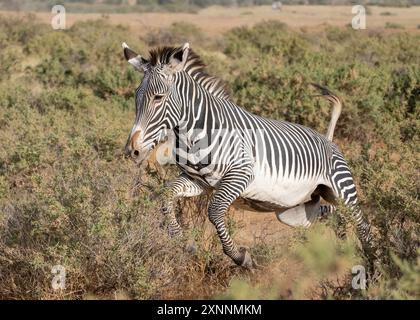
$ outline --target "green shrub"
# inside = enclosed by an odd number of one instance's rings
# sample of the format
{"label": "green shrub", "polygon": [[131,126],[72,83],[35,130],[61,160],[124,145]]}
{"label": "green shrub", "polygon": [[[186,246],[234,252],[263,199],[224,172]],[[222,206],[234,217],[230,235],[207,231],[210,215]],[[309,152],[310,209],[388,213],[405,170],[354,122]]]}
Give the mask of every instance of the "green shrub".
{"label": "green shrub", "polygon": [[401,24],[390,22],[386,22],[385,27],[385,28],[390,29],[404,29],[404,25],[403,27]]}

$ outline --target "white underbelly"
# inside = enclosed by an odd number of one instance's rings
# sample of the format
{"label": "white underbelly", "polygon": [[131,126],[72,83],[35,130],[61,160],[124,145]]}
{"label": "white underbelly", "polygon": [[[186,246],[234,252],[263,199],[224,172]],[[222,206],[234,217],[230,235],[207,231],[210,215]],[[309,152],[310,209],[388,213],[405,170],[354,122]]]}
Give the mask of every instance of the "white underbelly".
{"label": "white underbelly", "polygon": [[282,207],[289,208],[303,203],[311,199],[311,195],[319,184],[325,183],[322,178],[302,179],[297,180],[290,177],[273,176],[269,174],[260,173],[257,167],[255,170],[255,178],[240,196],[250,199],[272,203]]}

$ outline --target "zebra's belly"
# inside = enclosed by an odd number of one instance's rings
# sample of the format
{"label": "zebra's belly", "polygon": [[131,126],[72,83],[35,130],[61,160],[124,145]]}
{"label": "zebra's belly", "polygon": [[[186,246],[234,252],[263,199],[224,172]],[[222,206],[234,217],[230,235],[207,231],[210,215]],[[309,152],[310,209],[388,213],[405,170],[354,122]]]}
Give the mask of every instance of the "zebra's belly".
{"label": "zebra's belly", "polygon": [[[290,208],[311,200],[311,196],[319,184],[330,185],[327,181],[321,177],[305,178],[296,179],[293,177],[284,177],[280,175],[276,175],[268,174],[269,170],[263,169],[258,164],[254,168],[254,179],[242,193],[240,197],[246,200],[250,206],[261,211],[283,211]],[[224,173],[217,170],[217,166],[211,164],[203,167],[198,159],[190,158],[188,162],[177,162],[178,166],[186,173],[193,178],[197,179],[211,187],[216,189]]]}
{"label": "zebra's belly", "polygon": [[285,211],[286,210],[290,208],[285,208],[275,204],[256,200],[240,197],[233,203],[233,206],[238,209],[242,209],[251,211],[262,212],[276,212],[276,213]]}
{"label": "zebra's belly", "polygon": [[296,180],[292,178],[278,177],[272,177],[264,175],[259,175],[257,174],[254,179],[241,195],[244,198],[264,203],[269,203],[280,208],[290,208],[298,205],[310,200],[312,194],[319,184],[325,183],[321,179],[317,178],[309,179],[302,179]]}

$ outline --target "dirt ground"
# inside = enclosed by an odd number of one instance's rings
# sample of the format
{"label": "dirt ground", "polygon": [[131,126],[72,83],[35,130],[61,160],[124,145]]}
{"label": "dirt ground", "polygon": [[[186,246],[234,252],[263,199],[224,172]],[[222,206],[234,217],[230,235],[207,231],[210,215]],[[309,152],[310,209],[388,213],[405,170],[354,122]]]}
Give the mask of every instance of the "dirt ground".
{"label": "dirt ground", "polygon": [[[274,284],[286,290],[292,287],[294,281],[300,274],[302,270],[302,266],[295,261],[288,259],[286,252],[291,248],[293,236],[297,230],[282,223],[277,219],[274,213],[255,212],[236,208],[231,213],[233,217],[241,227],[234,237],[237,244],[241,246],[250,247],[254,247],[257,241],[273,244],[278,248],[280,252],[285,252],[280,257],[266,265],[263,269],[256,277],[256,281],[261,288],[272,288]],[[288,292],[278,292],[285,298],[288,296]]]}
{"label": "dirt ground", "polygon": [[[217,36],[234,27],[243,26],[250,26],[265,20],[276,20],[286,23],[291,29],[299,29],[303,27],[320,28],[325,24],[339,26],[344,26],[350,24],[354,15],[351,6],[284,6],[281,11],[273,10],[268,6],[229,8],[213,6],[202,10],[197,13],[149,13],[115,14],[106,15],[93,13],[85,14],[67,12],[66,23],[68,27],[78,21],[85,21],[106,16],[111,23],[125,25],[129,24],[135,33],[142,33],[154,29],[168,26],[175,22],[183,21],[197,25],[207,34],[211,36]],[[370,28],[384,28],[386,23],[398,24],[403,27],[405,31],[420,32],[420,6],[408,8],[396,8],[371,6],[368,10],[366,21],[367,32]],[[51,20],[52,14],[47,12],[34,13],[39,19],[47,23]],[[0,11],[0,14],[17,16],[27,14],[22,12],[16,12]]]}

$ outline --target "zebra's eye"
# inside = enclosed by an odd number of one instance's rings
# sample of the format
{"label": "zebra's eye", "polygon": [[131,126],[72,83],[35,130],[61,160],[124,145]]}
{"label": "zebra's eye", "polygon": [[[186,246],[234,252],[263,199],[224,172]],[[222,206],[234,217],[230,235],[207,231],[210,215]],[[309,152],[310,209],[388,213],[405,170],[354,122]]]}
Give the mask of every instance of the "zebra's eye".
{"label": "zebra's eye", "polygon": [[165,95],[158,94],[156,96],[155,94],[154,101],[156,103],[160,103],[162,100],[164,96]]}

